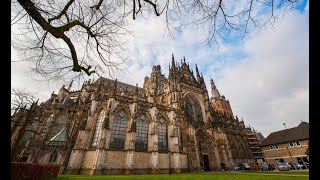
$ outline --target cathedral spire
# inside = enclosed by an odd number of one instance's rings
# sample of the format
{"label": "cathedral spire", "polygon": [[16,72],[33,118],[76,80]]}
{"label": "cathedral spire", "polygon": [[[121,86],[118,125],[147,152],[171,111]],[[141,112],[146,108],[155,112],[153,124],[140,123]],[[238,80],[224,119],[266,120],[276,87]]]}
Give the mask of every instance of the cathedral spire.
{"label": "cathedral spire", "polygon": [[220,94],[217,88],[216,87],[214,82],[212,78],[211,77],[210,83],[211,81],[211,88],[212,98],[216,97],[217,98],[221,97],[220,96]]}
{"label": "cathedral spire", "polygon": [[172,66],[174,69],[175,65],[174,55],[172,53]]}

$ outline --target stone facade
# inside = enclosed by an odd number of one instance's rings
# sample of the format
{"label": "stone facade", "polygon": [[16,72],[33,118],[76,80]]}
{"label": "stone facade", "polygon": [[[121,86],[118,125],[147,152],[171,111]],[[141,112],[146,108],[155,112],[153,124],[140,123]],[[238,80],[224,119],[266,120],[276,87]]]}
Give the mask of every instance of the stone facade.
{"label": "stone facade", "polygon": [[[20,155],[27,156],[28,162],[49,163],[47,162],[62,164],[64,173],[79,174],[156,173],[161,173],[189,171],[200,171],[219,170],[223,168],[228,168],[240,162],[253,163],[254,159],[248,141],[247,131],[243,121],[234,117],[229,102],[219,92],[211,79],[212,98],[210,99],[203,76],[199,73],[197,65],[195,76],[185,59],[177,63],[173,56],[168,78],[162,74],[160,65],[154,66],[151,75],[145,77],[142,88],[102,77],[93,82],[89,81],[85,82],[80,90],[70,92],[71,83],[67,89],[64,85],[57,94],[52,93],[51,98],[37,108],[42,112],[36,117],[43,120],[37,127],[38,135],[34,134]],[[56,141],[57,137],[54,133],[62,133],[62,126],[69,135],[64,140]],[[59,159],[55,159],[53,152],[58,154]],[[60,147],[55,145],[59,142],[64,142]],[[54,124],[61,128],[53,130]]]}

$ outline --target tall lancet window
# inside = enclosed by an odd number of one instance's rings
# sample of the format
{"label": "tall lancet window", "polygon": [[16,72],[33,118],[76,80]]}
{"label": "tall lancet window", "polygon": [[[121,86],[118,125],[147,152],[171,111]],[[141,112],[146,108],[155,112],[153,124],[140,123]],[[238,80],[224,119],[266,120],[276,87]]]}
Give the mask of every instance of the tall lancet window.
{"label": "tall lancet window", "polygon": [[120,111],[120,112],[116,114],[114,119],[113,124],[111,131],[110,144],[110,148],[123,149],[125,141],[127,124],[127,116],[125,112],[124,111]]}
{"label": "tall lancet window", "polygon": [[178,140],[179,150],[182,151],[183,150],[182,137],[181,127],[179,126],[177,127],[178,131]]}
{"label": "tall lancet window", "polygon": [[145,116],[143,115],[136,120],[136,127],[135,144],[135,149],[138,150],[147,150],[148,148],[148,121],[147,121]]}
{"label": "tall lancet window", "polygon": [[168,150],[167,133],[167,127],[165,122],[163,118],[161,118],[158,122],[158,126],[157,124],[158,130],[158,151],[166,151]]}
{"label": "tall lancet window", "polygon": [[41,138],[41,139],[45,139],[45,138],[47,134],[52,121],[54,116],[52,113],[48,118],[46,122],[45,126],[42,131]]}
{"label": "tall lancet window", "polygon": [[96,125],[95,131],[92,143],[92,146],[97,146],[100,141],[102,133],[102,124],[105,117],[105,111],[102,111],[98,117],[98,119]]}

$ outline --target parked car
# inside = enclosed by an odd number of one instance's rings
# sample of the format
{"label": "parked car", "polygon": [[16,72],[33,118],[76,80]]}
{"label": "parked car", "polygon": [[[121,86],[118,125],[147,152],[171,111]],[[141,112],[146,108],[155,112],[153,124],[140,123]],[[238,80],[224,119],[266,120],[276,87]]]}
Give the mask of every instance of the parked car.
{"label": "parked car", "polygon": [[285,163],[290,167],[288,168],[293,169],[292,165],[289,163]]}
{"label": "parked car", "polygon": [[289,165],[288,164],[284,162],[281,162],[277,164],[278,166],[279,171],[289,171],[290,169]]}
{"label": "parked car", "polygon": [[288,163],[291,167],[291,169],[299,169],[295,163],[290,162]]}
{"label": "parked car", "polygon": [[240,166],[236,165],[234,167],[233,165],[233,170],[240,170]]}
{"label": "parked car", "polygon": [[269,167],[267,163],[265,162],[264,161],[261,165],[261,171],[269,171]]}
{"label": "parked car", "polygon": [[268,164],[268,168],[270,172],[271,171],[275,170],[275,166],[272,164]]}
{"label": "parked car", "polygon": [[305,169],[304,166],[304,165],[297,163],[296,164],[297,169]]}
{"label": "parked car", "polygon": [[238,166],[239,166],[241,170],[250,170],[251,169],[249,165],[246,163],[239,163]]}

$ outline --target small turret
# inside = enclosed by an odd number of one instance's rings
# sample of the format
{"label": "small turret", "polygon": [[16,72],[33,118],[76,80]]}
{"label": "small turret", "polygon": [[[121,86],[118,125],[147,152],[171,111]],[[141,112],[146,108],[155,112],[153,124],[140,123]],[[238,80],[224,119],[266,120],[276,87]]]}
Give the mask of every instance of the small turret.
{"label": "small turret", "polygon": [[220,94],[218,90],[215,85],[214,80],[213,82],[212,77],[210,81],[211,83],[211,88],[212,98],[219,98],[220,96]]}

